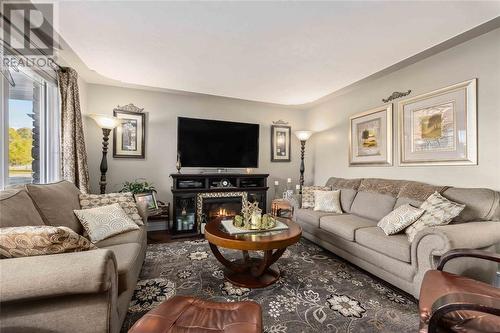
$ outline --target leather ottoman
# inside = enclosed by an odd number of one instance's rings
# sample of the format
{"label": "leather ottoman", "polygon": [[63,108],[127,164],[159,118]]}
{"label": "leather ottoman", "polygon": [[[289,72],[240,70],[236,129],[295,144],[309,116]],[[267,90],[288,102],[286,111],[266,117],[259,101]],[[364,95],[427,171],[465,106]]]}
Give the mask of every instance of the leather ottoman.
{"label": "leather ottoman", "polygon": [[206,301],[190,297],[176,296],[162,303],[156,308],[150,311],[140,319],[130,328],[129,333],[213,333],[221,332],[232,333],[258,333],[262,332],[262,311],[260,305],[254,302],[249,301],[222,303]]}

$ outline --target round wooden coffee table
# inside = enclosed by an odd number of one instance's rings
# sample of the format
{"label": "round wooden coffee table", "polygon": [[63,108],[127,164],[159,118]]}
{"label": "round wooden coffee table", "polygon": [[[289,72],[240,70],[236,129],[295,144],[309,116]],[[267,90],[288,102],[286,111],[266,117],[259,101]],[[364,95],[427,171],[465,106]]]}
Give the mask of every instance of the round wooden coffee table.
{"label": "round wooden coffee table", "polygon": [[[216,219],[206,224],[205,230],[205,236],[214,255],[226,268],[224,274],[226,279],[235,285],[248,288],[260,288],[268,286],[277,281],[280,275],[277,265],[273,265],[281,256],[287,247],[299,241],[303,231],[299,225],[287,219],[278,219],[282,222],[289,226],[288,230],[236,235],[231,235],[225,232],[220,219]],[[242,259],[231,261],[225,258],[220,252],[218,247],[238,250],[242,250]],[[264,251],[264,257],[251,257],[248,251]]]}

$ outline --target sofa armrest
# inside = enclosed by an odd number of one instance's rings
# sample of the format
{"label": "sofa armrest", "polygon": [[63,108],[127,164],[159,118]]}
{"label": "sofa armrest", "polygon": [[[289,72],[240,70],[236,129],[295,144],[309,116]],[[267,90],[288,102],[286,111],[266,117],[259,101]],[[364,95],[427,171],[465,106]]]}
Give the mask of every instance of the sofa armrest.
{"label": "sofa armrest", "polygon": [[117,286],[117,269],[115,256],[111,250],[102,249],[88,251],[7,259],[0,260],[0,302],[5,302],[53,297],[76,294],[85,294],[105,292]]}
{"label": "sofa armrest", "polygon": [[458,248],[479,249],[484,248],[500,243],[500,223],[491,221],[482,221],[480,222],[470,222],[458,224],[443,225],[425,229],[417,234],[412,244],[412,252],[421,245],[422,241],[430,236],[435,236],[435,239],[439,239],[439,242],[435,242],[434,255],[441,255],[449,250]]}
{"label": "sofa armrest", "polygon": [[[488,249],[500,242],[500,223],[491,221],[482,221],[480,222],[471,222],[432,227],[424,229],[417,234],[411,245],[411,261],[416,273],[414,277],[414,285],[416,289],[411,293],[418,296],[420,289],[420,285],[426,271],[432,269],[436,268],[440,257],[450,250],[463,248],[474,249]],[[464,259],[451,264],[451,268],[446,270],[456,274],[468,276],[483,281],[488,281],[496,265],[480,260],[470,260]]]}

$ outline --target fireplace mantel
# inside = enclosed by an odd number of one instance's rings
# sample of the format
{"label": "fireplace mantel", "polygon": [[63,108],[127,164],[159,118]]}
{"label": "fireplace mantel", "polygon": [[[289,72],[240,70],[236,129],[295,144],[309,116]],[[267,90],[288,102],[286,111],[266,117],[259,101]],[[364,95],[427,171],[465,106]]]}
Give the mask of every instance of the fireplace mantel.
{"label": "fireplace mantel", "polygon": [[266,206],[267,192],[268,188],[267,183],[268,174],[249,174],[227,173],[179,174],[170,174],[173,181],[172,189],[173,199],[173,237],[185,237],[199,235],[202,216],[201,211],[204,198],[220,197],[221,198],[235,196],[242,197],[242,201],[259,202],[259,207],[266,213]]}

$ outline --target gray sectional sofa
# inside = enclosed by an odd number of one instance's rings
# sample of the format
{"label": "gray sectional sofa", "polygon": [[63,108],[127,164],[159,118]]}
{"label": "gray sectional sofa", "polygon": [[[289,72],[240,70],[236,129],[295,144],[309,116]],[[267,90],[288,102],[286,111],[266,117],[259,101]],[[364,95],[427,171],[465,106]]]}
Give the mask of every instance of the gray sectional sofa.
{"label": "gray sectional sofa", "polygon": [[[294,220],[302,226],[304,237],[316,243],[369,272],[418,298],[423,275],[428,270],[434,268],[441,255],[453,248],[469,248],[496,251],[496,247],[500,242],[500,193],[489,189],[467,188],[458,188],[432,185],[410,181],[366,178],[362,179],[345,179],[332,177],[325,184],[341,191],[341,203],[344,214],[328,213],[295,207]],[[465,204],[466,208],[449,225],[427,228],[419,233],[411,244],[404,233],[388,236],[376,225],[379,220],[401,204],[408,203],[418,206],[435,191],[439,192],[444,196],[453,201]],[[498,266],[481,260],[455,259],[447,267],[447,271],[455,272],[487,282],[493,281]]]}
{"label": "gray sectional sofa", "polygon": [[[46,332],[76,332],[80,333],[119,332],[127,311],[145,257],[146,247],[146,225],[139,229],[108,238],[96,244],[99,249],[82,252],[4,259],[0,260],[0,329],[1,333]],[[67,226],[82,235],[83,229],[72,210],[79,209],[78,189],[71,183],[64,181],[55,184],[39,185],[27,185],[26,188],[8,190],[0,192],[0,227],[35,225]],[[139,211],[146,222],[145,206]]]}

